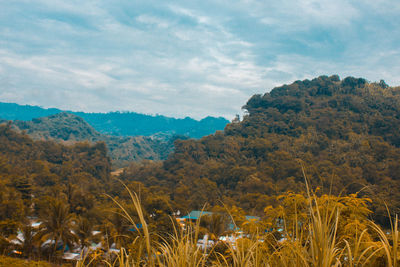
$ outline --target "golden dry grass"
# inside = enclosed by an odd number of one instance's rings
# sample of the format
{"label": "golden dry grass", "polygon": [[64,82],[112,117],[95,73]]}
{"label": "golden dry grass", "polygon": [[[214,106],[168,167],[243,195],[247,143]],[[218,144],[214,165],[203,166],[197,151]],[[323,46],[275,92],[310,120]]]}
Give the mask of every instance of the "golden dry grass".
{"label": "golden dry grass", "polygon": [[[398,250],[399,240],[398,217],[391,218],[392,227],[389,231],[385,231],[378,225],[370,220],[360,229],[355,228],[353,236],[338,230],[343,218],[342,211],[343,205],[337,201],[337,198],[331,196],[319,197],[309,189],[306,196],[307,204],[306,210],[307,214],[306,221],[299,221],[300,214],[295,210],[291,227],[284,221],[285,226],[282,233],[282,239],[277,240],[272,233],[254,234],[241,237],[233,243],[226,243],[224,252],[213,250],[203,251],[197,245],[199,230],[199,221],[185,232],[176,229],[169,239],[153,242],[145,220],[138,196],[127,188],[143,228],[137,229],[140,234],[136,239],[132,240],[133,247],[137,249],[134,253],[121,249],[115,260],[101,260],[105,266],[166,266],[170,267],[233,266],[237,267],[244,266],[254,267],[261,266],[316,266],[321,267],[344,266],[382,266],[395,267],[399,266],[399,255]],[[123,216],[135,224],[132,218],[124,207],[118,201],[114,200],[122,212]],[[92,265],[89,260],[85,265],[82,260],[76,266],[87,266]]]}

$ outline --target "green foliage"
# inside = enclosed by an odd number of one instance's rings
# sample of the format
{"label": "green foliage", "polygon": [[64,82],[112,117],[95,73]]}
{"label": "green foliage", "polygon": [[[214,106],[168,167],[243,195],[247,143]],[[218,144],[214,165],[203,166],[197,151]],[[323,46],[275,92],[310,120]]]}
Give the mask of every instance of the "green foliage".
{"label": "green foliage", "polygon": [[229,231],[229,224],[231,221],[229,216],[225,213],[219,213],[217,212],[210,215],[206,215],[202,217],[200,224],[201,228],[202,226],[205,231],[205,234],[209,234],[211,240],[218,240],[218,237],[228,233]]}
{"label": "green foliage", "polygon": [[[73,146],[66,146],[48,141],[34,141],[25,135],[19,134],[12,130],[10,125],[0,125],[0,188],[0,238],[1,242],[0,247],[1,253],[10,252],[13,247],[21,251],[25,257],[39,257],[42,252],[42,243],[49,239],[62,242],[64,246],[75,240],[71,233],[75,216],[70,213],[79,214],[97,223],[94,210],[96,205],[103,202],[101,195],[110,178],[110,161],[107,156],[105,147],[101,144],[93,145],[79,143]],[[33,229],[30,225],[35,218],[39,218],[42,223],[39,229]],[[11,246],[10,240],[16,240],[19,230],[23,237],[19,243]],[[49,254],[54,254],[52,247]]]}
{"label": "green foliage", "polygon": [[41,224],[36,236],[40,241],[42,243],[48,240],[52,240],[52,249],[51,253],[56,253],[57,247],[59,242],[62,242],[63,247],[61,251],[65,251],[64,250],[66,246],[73,247],[73,243],[77,241],[78,237],[72,231],[75,219],[75,216],[69,212],[69,207],[62,200],[47,198],[46,201],[47,202],[46,207],[41,213],[39,218],[41,222]]}
{"label": "green foliage", "polygon": [[[203,218],[209,223],[210,218],[202,217],[193,225],[189,224],[185,231],[175,228],[171,238],[153,242],[155,235],[148,231],[147,224],[144,218],[138,195],[129,191],[135,213],[145,227],[138,230],[139,237],[131,240],[132,250],[121,249],[114,260],[104,260],[110,266],[255,266],[369,266],[398,266],[398,217],[395,218],[390,234],[386,234],[382,229],[367,218],[370,211],[366,206],[370,199],[361,198],[356,195],[345,196],[319,195],[318,191],[311,191],[306,185],[307,191],[299,194],[288,193],[277,197],[279,206],[266,208],[266,212],[272,220],[268,221],[261,220],[260,224],[269,225],[270,229],[281,228],[279,237],[272,230],[251,232],[242,229],[243,233],[236,234],[235,239],[229,242],[220,241],[208,249],[202,249],[196,245],[198,238]],[[125,218],[134,222],[130,214],[118,200],[114,199]],[[360,225],[346,230],[355,234],[350,236],[340,226]],[[90,261],[99,261],[103,256],[96,253]],[[238,209],[234,208],[236,215],[232,214],[232,218],[238,215]],[[80,261],[77,266],[85,266],[84,261]],[[347,213],[356,210],[354,214]]]}
{"label": "green foliage", "polygon": [[108,147],[110,156],[114,162],[115,167],[120,167],[131,161],[139,161],[144,159],[155,160],[165,159],[173,148],[173,141],[178,137],[170,135],[164,138],[141,136],[113,136],[100,133],[80,117],[70,113],[63,112],[46,117],[36,118],[31,121],[20,121],[16,120],[11,123],[11,127],[15,130],[20,132],[24,132],[32,138],[36,140],[52,140],[64,144],[76,144],[84,149],[91,146],[85,142],[96,143],[95,150],[100,154],[104,154],[108,153],[107,148]]}
{"label": "green foliage", "polygon": [[[297,192],[305,190],[303,183],[301,164],[305,164],[312,184],[320,186],[321,192],[338,194],[342,193],[351,194],[359,192],[363,196],[372,196],[387,202],[393,212],[400,212],[400,179],[399,175],[400,149],[400,88],[390,87],[351,77],[340,80],[338,76],[322,76],[312,80],[297,81],[292,84],[275,88],[269,93],[253,96],[243,108],[248,111],[241,122],[236,121],[226,126],[225,131],[197,140],[189,140],[177,141],[175,151],[161,166],[157,165],[142,167],[135,164],[120,176],[126,180],[134,179],[142,182],[147,186],[156,185],[164,187],[163,191],[175,188],[170,194],[173,200],[177,199],[183,210],[197,209],[207,202],[212,205],[217,205],[220,201],[241,207],[251,213],[261,215],[265,206],[271,205],[276,201],[272,197],[288,191]],[[379,223],[387,223],[383,202],[377,200],[371,203],[374,217]],[[180,204],[182,198],[187,198],[187,205]]]}
{"label": "green foliage", "polygon": [[[79,247],[87,247],[90,241],[102,239],[105,249],[113,244],[122,250],[115,260],[100,251],[91,252],[97,265],[107,256],[110,265],[130,266],[144,265],[184,265],[186,260],[192,264],[224,266],[370,266],[398,266],[398,219],[388,219],[385,200],[391,213],[398,213],[400,205],[400,131],[400,89],[351,77],[341,80],[337,76],[317,78],[275,88],[269,93],[252,97],[245,106],[248,113],[242,121],[236,120],[227,126],[225,130],[198,140],[175,140],[175,151],[163,162],[144,161],[134,163],[119,172],[119,177],[134,194],[127,192],[121,183],[110,177],[111,166],[105,143],[74,142],[67,145],[48,141],[34,141],[26,135],[15,132],[10,124],[0,125],[0,246],[2,254],[16,248],[22,251],[25,257],[40,257],[57,254],[55,245],[47,255],[43,245],[44,239],[51,238],[64,246],[74,240]],[[195,246],[199,234],[208,233],[212,239],[225,232],[227,220],[221,213],[221,202],[245,234],[233,244],[219,244],[205,254]],[[183,215],[193,209],[202,209],[207,202],[207,209],[216,211],[216,215],[205,217],[188,233],[180,232],[170,218],[178,209]],[[38,217],[44,222],[39,231],[27,228],[26,220]],[[12,245],[18,230],[28,237],[26,243]],[[244,214],[258,215],[261,220],[246,220]],[[307,180],[314,186],[308,189],[304,183],[304,173],[308,174]],[[92,236],[90,229],[101,230],[101,237]],[[71,130],[72,136],[79,136],[79,132]],[[117,202],[119,209],[115,208],[111,202]],[[63,137],[64,133],[52,132]]]}

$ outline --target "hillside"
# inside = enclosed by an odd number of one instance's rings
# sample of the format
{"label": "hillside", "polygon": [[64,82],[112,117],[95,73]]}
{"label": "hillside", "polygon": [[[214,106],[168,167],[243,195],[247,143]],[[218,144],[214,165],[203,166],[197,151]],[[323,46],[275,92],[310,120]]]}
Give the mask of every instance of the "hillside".
{"label": "hillside", "polygon": [[[43,259],[59,262],[58,243],[49,246],[47,241],[56,238],[71,247],[81,248],[82,244],[90,245],[94,242],[104,244],[105,250],[115,242],[119,247],[130,242],[132,235],[132,224],[121,216],[111,198],[117,198],[127,204],[128,210],[133,210],[133,205],[129,206],[130,197],[120,182],[115,179],[111,179],[111,164],[104,141],[91,144],[85,141],[67,145],[52,141],[34,140],[27,135],[13,130],[11,124],[0,124],[0,255],[15,255],[14,251],[20,251],[19,257],[23,257],[31,259]],[[145,216],[152,233],[167,236],[166,232],[172,233],[171,217],[173,205],[166,194],[138,184],[132,183],[128,186],[140,189],[141,203],[145,210]],[[4,259],[0,258],[0,267],[2,262],[16,265],[11,258]],[[40,227],[31,226],[38,221],[40,222]],[[68,234],[72,228],[77,235]],[[94,235],[92,231],[99,231],[101,235]]]}
{"label": "hillside", "polygon": [[343,193],[357,193],[364,196],[374,196],[375,202],[371,204],[378,221],[385,221],[385,207],[383,201],[389,204],[392,211],[399,212],[400,202],[400,103],[400,87],[387,87],[384,82],[378,83],[368,83],[365,79],[349,77],[342,80],[337,76],[322,76],[312,80],[297,81],[291,84],[275,88],[268,93],[253,96],[243,107],[248,113],[241,122],[235,121],[227,125],[225,131],[197,140],[178,141],[174,153],[162,164],[154,165],[132,164],[121,177],[127,180],[138,180],[148,186],[155,185],[163,187],[163,192],[170,190],[171,198],[184,210],[201,207],[206,202],[215,205],[221,200],[225,203],[238,205],[244,209],[261,215],[265,207],[274,204],[275,196],[288,191],[298,192],[304,190],[303,165],[312,185],[322,192]]}
{"label": "hillside", "polygon": [[17,120],[12,122],[12,128],[19,132],[23,131],[36,140],[52,140],[67,144],[73,144],[77,142],[88,141],[93,143],[98,142],[103,142],[107,145],[111,159],[116,167],[122,166],[128,162],[133,161],[139,161],[144,159],[155,160],[161,160],[166,158],[173,148],[173,139],[165,138],[158,138],[138,136],[134,137],[110,136],[98,132],[83,119],[71,113],[62,112],[51,116],[33,119],[32,121],[21,121]]}
{"label": "hillside", "polygon": [[[172,118],[159,115],[154,116],[130,112],[91,113],[79,112],[72,112],[68,111],[68,113],[72,113],[82,118],[100,133],[117,136],[150,136],[155,134],[164,133],[171,135],[184,135],[193,138],[200,138],[206,135],[214,133],[217,130],[223,130],[226,125],[229,121],[223,118],[207,117],[199,121],[193,119],[188,117],[181,119]],[[35,106],[23,105],[25,106],[12,103],[0,103],[0,119],[9,120],[19,120],[28,121],[37,118],[49,116],[62,112],[60,109],[46,109]]]}
{"label": "hillside", "polygon": [[[234,244],[244,256],[253,243],[264,247],[257,251],[265,259],[284,259],[278,252],[286,251],[285,257],[296,255],[310,255],[328,240],[335,243],[329,251],[341,251],[343,263],[353,255],[350,246],[361,244],[369,247],[358,250],[357,255],[362,255],[363,251],[371,255],[371,266],[389,266],[384,254],[374,253],[392,247],[383,242],[398,234],[394,230],[391,237],[385,202],[391,212],[398,213],[400,205],[400,132],[400,88],[349,77],[341,80],[336,76],[322,76],[312,80],[297,81],[292,84],[275,88],[269,93],[253,96],[244,107],[248,112],[243,121],[235,120],[223,130],[200,139],[176,140],[176,150],[164,161],[150,161],[134,162],[127,168],[111,173],[111,164],[105,143],[117,138],[117,151],[130,151],[131,137],[111,137],[99,133],[74,114],[62,113],[26,122],[17,121],[0,124],[0,247],[2,255],[11,255],[17,249],[22,257],[56,260],[59,253],[57,241],[47,247],[48,239],[59,240],[70,248],[81,249],[94,243],[100,244],[105,251],[111,248],[145,247],[146,239],[140,238],[145,224],[153,244],[169,241],[177,226],[172,219],[178,213],[185,215],[196,208],[214,212],[202,218],[193,245],[206,234],[214,239],[231,232],[229,218],[233,218],[246,237],[238,239]],[[228,260],[234,254],[217,243],[211,251]],[[304,179],[304,172],[311,187],[311,198],[307,197]],[[138,259],[148,259],[147,255],[162,255],[158,249]],[[184,236],[177,244],[187,244],[189,239]],[[39,228],[33,230],[32,221],[40,222]],[[33,131],[36,141],[23,132]],[[246,214],[258,216],[246,222]],[[126,188],[138,194],[133,199]],[[321,266],[313,260],[306,266]],[[27,242],[15,240],[22,234]],[[81,137],[93,142],[78,142]],[[323,258],[326,253],[321,251],[317,258]],[[129,219],[120,210],[129,212]],[[121,180],[110,178],[117,174]],[[290,267],[300,260],[296,257]]]}
{"label": "hillside", "polygon": [[[70,183],[81,186],[79,191],[83,194],[85,190],[93,193],[98,190],[101,185],[109,181],[111,168],[110,162],[105,145],[100,142],[92,145],[87,143],[78,143],[68,146],[51,141],[35,141],[26,135],[17,133],[12,129],[10,124],[0,124],[0,183],[4,186],[11,188],[19,193],[9,194],[5,191],[1,192],[1,201],[5,201],[8,197],[15,198],[16,202],[20,196],[23,199],[30,199],[36,197],[48,196],[52,194],[50,187],[55,187],[59,190],[66,190],[65,186]],[[16,204],[14,208],[20,208]],[[8,219],[12,219],[11,215]]]}
{"label": "hillside", "polygon": [[63,112],[46,117],[35,118],[30,121],[15,120],[12,124],[17,130],[24,131],[33,138],[39,140],[46,140],[51,139],[61,141],[83,141],[87,140],[92,142],[101,141],[103,136],[81,118],[75,115],[66,112]]}

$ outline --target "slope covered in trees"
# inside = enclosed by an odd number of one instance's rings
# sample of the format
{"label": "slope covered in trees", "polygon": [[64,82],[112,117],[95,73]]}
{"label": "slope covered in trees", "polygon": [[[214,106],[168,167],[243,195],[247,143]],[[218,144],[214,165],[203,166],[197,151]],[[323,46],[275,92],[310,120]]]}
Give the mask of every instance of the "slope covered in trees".
{"label": "slope covered in trees", "polygon": [[176,151],[165,161],[157,165],[141,164],[132,164],[123,175],[124,180],[136,179],[147,185],[157,185],[165,192],[170,192],[171,198],[184,210],[201,207],[206,202],[215,205],[221,200],[225,203],[238,205],[248,211],[262,214],[265,207],[273,203],[276,195],[288,191],[304,191],[303,165],[308,177],[313,185],[319,186],[323,192],[331,192],[335,194],[360,192],[361,195],[374,195],[372,207],[379,220],[384,221],[385,207],[383,201],[387,202],[397,213],[400,206],[400,106],[400,88],[389,87],[384,83],[369,83],[364,79],[350,77],[340,80],[338,76],[322,76],[312,80],[297,81],[292,84],[275,88],[269,93],[253,96],[244,107],[248,113],[241,122],[236,121],[226,126],[225,131],[197,140],[176,141]]}
{"label": "slope covered in trees", "polygon": [[[217,130],[222,130],[229,121],[221,117],[217,118],[213,117],[207,117],[199,121],[188,117],[181,119],[172,118],[159,115],[154,116],[131,112],[90,113],[80,112],[70,112],[82,118],[98,131],[104,134],[119,136],[149,136],[160,133],[166,133],[170,135],[184,135],[193,138],[199,138],[213,133]],[[49,109],[26,105],[25,106],[12,103],[0,103],[0,119],[11,120],[19,120],[28,121],[37,118],[49,116],[62,112],[62,110],[53,108]]]}
{"label": "slope covered in trees", "polygon": [[[94,242],[99,243],[105,251],[112,245],[117,248],[126,248],[132,256],[146,245],[139,234],[144,221],[148,222],[152,245],[170,241],[174,221],[169,218],[179,211],[184,214],[192,209],[203,208],[205,203],[211,204],[205,208],[215,212],[217,216],[205,217],[200,224],[201,236],[207,233],[214,240],[222,233],[228,233],[223,213],[227,209],[247,236],[242,241],[264,246],[260,259],[272,262],[276,261],[299,262],[298,254],[310,266],[319,266],[327,250],[321,245],[332,242],[333,261],[366,260],[362,251],[371,254],[370,266],[387,266],[391,256],[385,260],[383,239],[389,238],[386,248],[395,250],[392,240],[398,232],[389,230],[384,201],[388,204],[391,211],[398,213],[400,204],[400,184],[399,169],[400,155],[399,132],[400,88],[389,87],[384,83],[371,83],[351,77],[341,80],[336,76],[322,76],[312,80],[301,81],[275,88],[269,93],[253,96],[244,107],[249,112],[242,121],[235,120],[222,131],[198,140],[179,140],[175,142],[176,150],[163,162],[145,161],[131,164],[120,176],[130,190],[138,193],[137,201],[143,208],[143,219],[130,201],[130,197],[121,184],[110,176],[111,167],[105,143],[72,142],[58,143],[52,141],[32,140],[28,135],[14,131],[10,123],[0,124],[0,253],[7,255],[16,249],[26,258],[44,258],[56,261],[66,247],[83,248]],[[62,132],[62,120],[54,122],[46,118],[41,122],[49,124],[46,132],[34,131],[39,139],[86,136],[91,135],[94,142],[99,135],[92,129],[83,127],[78,118],[66,113],[77,123],[68,134]],[[210,250],[218,253],[210,254],[210,261],[218,255],[230,261],[233,252],[218,244]],[[132,217],[131,221],[122,216],[110,197],[114,198]],[[260,221],[245,221],[244,214],[259,215]],[[242,240],[237,240],[238,252],[247,252],[255,246],[238,246]],[[369,220],[371,216],[383,225],[384,232]],[[305,190],[304,172],[312,186],[310,191]],[[153,260],[144,253],[137,260]],[[156,247],[149,255],[162,255]],[[40,227],[33,229],[31,222],[40,222]],[[16,241],[18,233],[25,238],[23,242]],[[49,130],[52,123],[57,126],[54,133]],[[310,192],[314,198],[306,197],[305,191]],[[183,235],[181,244],[189,244]],[[317,210],[323,213],[322,217],[316,217]],[[396,250],[392,255],[394,259],[398,258]],[[356,244],[361,244],[362,248],[355,248]]]}
{"label": "slope covered in trees", "polygon": [[0,129],[0,181],[1,185],[0,202],[0,245],[5,242],[4,238],[14,235],[22,222],[26,221],[28,216],[37,215],[40,208],[48,198],[62,199],[64,192],[66,197],[74,203],[70,208],[77,213],[85,213],[92,209],[97,200],[101,199],[102,185],[110,179],[110,171],[111,167],[105,144],[99,143],[92,145],[85,143],[78,143],[73,146],[66,146],[49,141],[34,141],[27,136],[14,132],[9,125],[1,124]]}
{"label": "slope covered in trees", "polygon": [[[119,201],[126,203],[129,196],[121,184],[110,176],[111,166],[104,141],[93,144],[86,142],[79,142],[68,145],[57,143],[53,141],[34,141],[27,135],[15,132],[9,124],[0,124],[0,254],[9,255],[15,249],[21,252],[23,257],[30,258],[53,259],[59,257],[62,252],[57,246],[81,247],[90,245],[94,241],[110,246],[114,243],[118,248],[130,240],[136,234],[129,230],[134,227],[118,214],[109,197],[117,197]],[[149,189],[139,183],[127,183],[132,190],[140,191],[142,204],[146,208],[145,216],[151,225],[152,231],[165,234],[170,222],[168,215],[172,213],[172,205],[167,195],[159,192],[155,194]],[[96,236],[92,235],[94,230],[98,231],[102,234]],[[34,222],[39,222],[41,226],[33,227]],[[128,209],[133,209],[127,205]]]}
{"label": "slope covered in trees", "polygon": [[17,120],[12,122],[11,126],[17,131],[23,131],[36,140],[51,140],[68,144],[72,144],[78,142],[88,141],[93,143],[103,141],[107,146],[111,158],[115,167],[126,166],[127,162],[145,160],[161,160],[166,158],[173,149],[174,136],[170,136],[163,138],[140,136],[129,137],[119,136],[111,136],[102,134],[97,131],[80,117],[70,113],[63,112],[46,117],[38,118],[28,121],[21,121]]}

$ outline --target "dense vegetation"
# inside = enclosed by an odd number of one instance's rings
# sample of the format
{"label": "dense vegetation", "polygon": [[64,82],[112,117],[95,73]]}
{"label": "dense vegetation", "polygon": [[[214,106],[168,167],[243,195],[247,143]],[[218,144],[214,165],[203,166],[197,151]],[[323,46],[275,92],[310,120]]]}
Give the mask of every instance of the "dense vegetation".
{"label": "dense vegetation", "polygon": [[[225,267],[232,266],[289,266],[320,267],[345,266],[398,267],[400,262],[399,255],[400,244],[399,240],[398,217],[391,218],[391,228],[386,231],[372,221],[367,218],[369,213],[368,204],[371,200],[367,198],[361,198],[354,194],[338,197],[332,195],[320,194],[316,191],[312,191],[306,186],[307,190],[302,194],[286,193],[276,198],[279,205],[275,207],[267,206],[264,211],[266,216],[259,220],[244,220],[242,214],[236,209],[231,210],[229,214],[241,231],[227,231],[222,229],[223,221],[223,213],[215,213],[212,217],[204,216],[184,229],[178,229],[171,235],[170,239],[154,240],[156,236],[149,231],[148,226],[144,218],[140,216],[140,221],[143,227],[138,238],[132,240],[128,250],[122,249],[115,255],[115,259],[105,259],[104,255],[97,253],[88,254],[78,262],[77,266],[94,266],[105,262],[109,266],[122,266],[126,267],[141,266],[168,266],[172,267],[205,266]],[[201,233],[201,226],[204,222],[206,226],[205,230],[211,237],[210,241],[204,240],[203,244],[208,248],[200,246],[197,240]],[[135,205],[137,214],[141,214],[142,209],[137,194],[132,194],[132,201]],[[212,237],[216,234],[223,234],[232,233],[225,242]],[[131,218],[129,212],[122,212],[134,225],[135,220]],[[210,246],[206,246],[208,242],[213,242]]]}
{"label": "dense vegetation", "polygon": [[[129,195],[123,189],[121,183],[110,177],[111,165],[110,160],[107,155],[106,145],[102,142],[92,144],[85,142],[80,142],[68,146],[51,141],[33,141],[29,136],[12,131],[10,124],[1,124],[0,130],[0,255],[8,254],[15,249],[22,252],[22,256],[30,258],[57,259],[67,245],[71,248],[76,244],[83,247],[95,241],[103,243],[106,247],[114,244],[118,249],[136,234],[128,230],[133,227],[122,217],[118,215],[110,197],[117,197],[122,203],[129,199]],[[147,188],[137,183],[133,182],[128,184],[131,189],[140,192],[143,205],[146,210],[145,217],[151,224],[152,228],[164,235],[172,227],[168,216],[174,211],[167,195]],[[100,235],[94,236],[92,230],[100,231]],[[41,222],[41,226],[32,226],[34,222]],[[53,243],[45,243],[49,239]]]}
{"label": "dense vegetation", "polygon": [[13,129],[24,132],[34,139],[39,140],[52,140],[67,144],[72,144],[76,142],[88,141],[93,143],[101,141],[106,143],[109,150],[109,154],[113,162],[113,167],[118,167],[123,166],[132,161],[139,161],[144,159],[151,160],[159,160],[166,159],[168,155],[173,149],[173,141],[179,136],[156,136],[152,137],[140,136],[131,137],[117,136],[113,136],[102,134],[97,131],[80,117],[70,113],[63,112],[46,117],[38,118],[28,121],[23,121],[17,120],[12,122]]}
{"label": "dense vegetation", "polygon": [[[301,81],[275,88],[269,93],[253,96],[243,108],[248,112],[243,121],[235,120],[226,126],[225,130],[200,139],[176,140],[174,152],[164,161],[145,161],[133,163],[118,176],[135,195],[131,196],[120,182],[110,176],[111,165],[106,145],[92,128],[76,131],[72,126],[69,133],[56,131],[62,126],[54,126],[54,131],[31,131],[39,139],[46,139],[45,134],[79,140],[80,133],[93,136],[92,143],[84,142],[58,143],[51,141],[33,140],[23,132],[15,132],[11,123],[0,125],[0,253],[10,253],[14,248],[22,252],[22,257],[57,260],[65,247],[88,247],[91,242],[101,242],[104,247],[125,248],[114,263],[112,257],[103,250],[95,251],[79,264],[99,264],[103,259],[116,266],[134,266],[140,264],[150,266],[340,266],[399,266],[398,247],[399,243],[398,218],[389,218],[385,205],[391,213],[399,213],[400,203],[400,88],[389,87],[384,82],[370,83],[363,79],[320,76],[315,79]],[[214,242],[220,235],[233,232],[227,226],[230,219],[225,218],[232,218],[245,235],[231,243],[219,242],[206,253],[196,246],[197,238],[207,233]],[[216,212],[181,234],[170,216],[202,208]],[[258,215],[260,220],[247,221],[243,215]],[[31,229],[31,221],[41,221],[40,228]],[[24,236],[24,242],[14,243],[18,233]],[[312,187],[306,188],[305,178]],[[92,230],[100,231],[95,236]]]}
{"label": "dense vegetation", "polygon": [[[199,121],[193,119],[188,117],[181,119],[172,118],[159,115],[152,116],[133,112],[88,113],[82,112],[70,112],[82,118],[95,128],[98,132],[109,135],[122,136],[150,136],[155,134],[164,133],[171,135],[184,135],[193,138],[199,138],[213,133],[217,130],[222,130],[229,121],[221,117],[217,118],[211,117],[207,117]],[[49,116],[63,112],[58,109],[46,109],[35,106],[12,104],[14,103],[0,103],[0,119],[11,120],[21,120],[28,121],[36,118]]]}
{"label": "dense vegetation", "polygon": [[400,88],[389,87],[384,83],[369,83],[365,80],[349,77],[340,81],[338,76],[322,76],[312,80],[297,81],[292,84],[275,88],[269,93],[253,96],[243,108],[249,112],[241,122],[235,121],[227,125],[225,131],[197,140],[176,141],[176,151],[164,163],[148,164],[132,164],[122,176],[127,180],[136,179],[148,186],[156,185],[165,192],[170,192],[171,197],[183,211],[201,207],[206,202],[215,205],[221,200],[225,203],[234,204],[250,212],[261,215],[265,207],[274,203],[274,196],[289,191],[299,192],[304,190],[303,176],[300,165],[304,165],[313,185],[319,185],[323,191],[336,194],[361,192],[363,196],[373,196],[372,208],[377,220],[383,224],[386,215],[384,200],[397,214],[400,206],[400,130]]}

